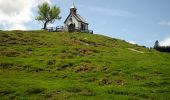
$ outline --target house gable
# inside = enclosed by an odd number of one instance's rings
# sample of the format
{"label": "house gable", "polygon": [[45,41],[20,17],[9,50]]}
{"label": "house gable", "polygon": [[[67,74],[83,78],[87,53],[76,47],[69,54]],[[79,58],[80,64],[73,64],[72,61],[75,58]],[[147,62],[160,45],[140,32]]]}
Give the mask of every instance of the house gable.
{"label": "house gable", "polygon": [[75,15],[70,13],[64,22],[65,25],[66,21],[68,21],[70,18],[70,16],[74,17],[77,21],[88,25],[88,24],[79,14]]}

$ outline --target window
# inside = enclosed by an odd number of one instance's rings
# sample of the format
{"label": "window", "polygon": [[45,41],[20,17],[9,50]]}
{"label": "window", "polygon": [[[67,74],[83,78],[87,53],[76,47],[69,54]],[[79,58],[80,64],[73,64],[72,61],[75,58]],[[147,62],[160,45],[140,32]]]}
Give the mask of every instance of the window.
{"label": "window", "polygon": [[71,23],[72,22],[72,18],[70,18]]}

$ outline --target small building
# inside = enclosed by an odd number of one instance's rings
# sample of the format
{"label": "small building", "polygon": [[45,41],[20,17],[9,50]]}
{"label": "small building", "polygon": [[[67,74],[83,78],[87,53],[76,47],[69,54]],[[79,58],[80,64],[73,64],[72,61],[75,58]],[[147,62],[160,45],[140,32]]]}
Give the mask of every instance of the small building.
{"label": "small building", "polygon": [[73,4],[70,8],[70,13],[64,22],[64,31],[73,32],[77,31],[80,32],[86,32],[91,33],[93,32],[89,31],[88,26],[89,24],[77,13],[77,9],[74,4],[73,2]]}

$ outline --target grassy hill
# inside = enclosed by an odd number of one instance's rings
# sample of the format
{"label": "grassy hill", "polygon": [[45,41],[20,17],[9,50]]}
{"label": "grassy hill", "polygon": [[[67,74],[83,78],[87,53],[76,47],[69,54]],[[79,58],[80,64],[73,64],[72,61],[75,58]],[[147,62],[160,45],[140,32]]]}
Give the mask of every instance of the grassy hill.
{"label": "grassy hill", "polygon": [[27,32],[17,31],[0,31],[0,100],[10,99],[39,100],[43,99],[58,100],[170,100],[170,53],[162,53],[139,46],[130,44],[124,41],[107,37],[100,35],[94,35],[83,33],[52,33],[40,31],[31,31]]}

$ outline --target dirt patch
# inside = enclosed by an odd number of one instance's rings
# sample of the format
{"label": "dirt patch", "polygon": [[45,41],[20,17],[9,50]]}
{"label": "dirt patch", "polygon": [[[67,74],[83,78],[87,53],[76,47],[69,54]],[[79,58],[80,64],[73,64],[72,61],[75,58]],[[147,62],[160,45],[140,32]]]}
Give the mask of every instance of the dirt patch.
{"label": "dirt patch", "polygon": [[109,85],[113,83],[112,82],[111,79],[110,79],[106,77],[102,78],[99,80],[99,85],[103,85],[101,86],[105,85]]}
{"label": "dirt patch", "polygon": [[73,49],[60,51],[62,52],[59,54],[59,57],[64,59],[65,58],[72,58],[76,56],[85,56],[92,55],[96,53],[100,53],[99,52],[98,50],[83,48],[75,48]]}
{"label": "dirt patch", "polygon": [[124,80],[118,79],[119,80],[115,80],[115,84],[120,85],[125,85],[126,84]]}
{"label": "dirt patch", "polygon": [[129,50],[140,53],[144,53],[145,52],[141,51],[131,48],[128,48]]}
{"label": "dirt patch", "polygon": [[19,56],[20,53],[15,51],[9,50],[2,50],[4,51],[0,51],[0,56],[1,56],[14,57]]}
{"label": "dirt patch", "polygon": [[133,75],[133,79],[138,81],[143,80],[147,79],[144,77],[145,76]]}
{"label": "dirt patch", "polygon": [[95,68],[93,67],[92,66],[87,64],[88,65],[84,64],[84,65],[80,65],[73,68],[74,72],[78,73],[83,72],[89,72],[93,70]]}

